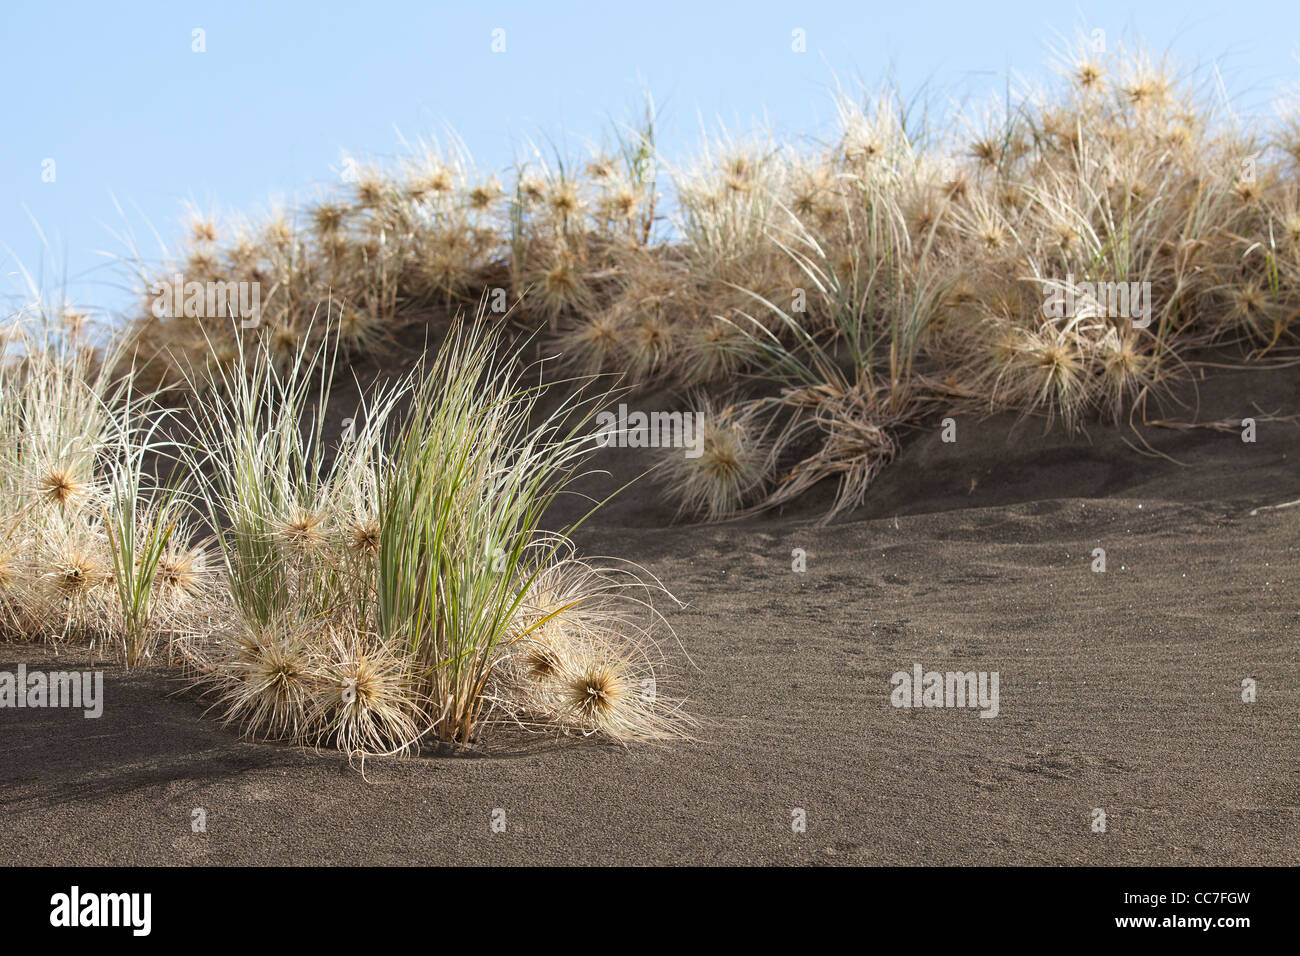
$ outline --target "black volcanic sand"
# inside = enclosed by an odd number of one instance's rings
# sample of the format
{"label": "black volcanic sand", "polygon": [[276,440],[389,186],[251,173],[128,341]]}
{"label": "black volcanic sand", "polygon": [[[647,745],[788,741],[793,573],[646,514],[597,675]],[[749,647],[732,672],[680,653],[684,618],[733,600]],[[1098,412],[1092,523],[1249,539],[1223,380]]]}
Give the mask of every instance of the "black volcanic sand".
{"label": "black volcanic sand", "polygon": [[[202,715],[204,704],[167,674],[107,667],[104,717],[52,710],[0,710],[0,864],[864,863],[869,864],[1294,864],[1300,856],[1300,508],[1249,515],[1251,508],[1300,498],[1300,425],[1260,420],[1254,445],[1229,432],[1143,428],[1141,434],[1171,460],[1135,453],[1132,429],[1095,426],[1076,438],[1002,417],[958,420],[958,442],[941,443],[937,428],[908,435],[900,459],[880,476],[865,508],[825,529],[811,523],[829,500],[829,488],[783,513],[720,526],[674,527],[649,478],[639,482],[578,532],[583,552],[631,558],[659,577],[686,607],[663,606],[694,666],[679,652],[664,691],[685,698],[700,724],[695,742],[633,748],[503,734],[484,755],[368,760],[364,779],[341,755],[246,741]],[[974,710],[892,708],[890,675],[917,662],[926,669],[1000,672],[1000,715],[982,720]],[[1300,411],[1300,373],[1217,373],[1199,383],[1200,421]],[[1,645],[0,669],[84,667],[83,650]],[[588,482],[593,493],[624,482],[651,460],[647,452],[603,451],[614,477]],[[807,572],[791,571],[792,549],[806,549]],[[206,810],[206,833],[191,832],[192,809]],[[1107,551],[1107,573],[1091,571],[1095,547]],[[1241,701],[1245,677],[1257,681],[1257,702]],[[1091,831],[1093,808],[1106,811],[1106,833]],[[791,832],[793,810],[806,814],[806,833]],[[505,810],[505,831],[492,828],[496,809]]]}

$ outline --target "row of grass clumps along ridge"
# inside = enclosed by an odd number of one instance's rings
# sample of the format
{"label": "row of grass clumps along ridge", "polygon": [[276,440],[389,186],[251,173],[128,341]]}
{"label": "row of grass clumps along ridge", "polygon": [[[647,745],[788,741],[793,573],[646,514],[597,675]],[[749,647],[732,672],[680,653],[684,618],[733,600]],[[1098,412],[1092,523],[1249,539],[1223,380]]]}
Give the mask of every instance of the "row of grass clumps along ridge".
{"label": "row of grass clumps along ridge", "polygon": [[[1056,57],[1059,80],[929,130],[897,94],[838,98],[838,130],[827,144],[779,143],[769,136],[712,136],[692,162],[672,168],[654,150],[654,113],[579,164],[533,154],[504,179],[476,170],[462,147],[421,146],[394,168],[348,162],[343,190],[222,233],[212,219],[197,218],[189,249],[166,269],[196,280],[256,281],[265,291],[258,334],[243,339],[193,320],[144,316],[134,323],[150,384],[177,380],[194,364],[233,367],[241,349],[263,349],[281,363],[296,355],[319,308],[334,310],[345,350],[380,355],[402,325],[498,289],[510,294],[512,327],[541,333],[545,347],[577,373],[608,373],[632,388],[676,389],[686,407],[707,412],[703,456],[667,454],[659,474],[665,494],[687,518],[717,520],[780,506],[828,477],[839,483],[827,519],[857,505],[905,431],[936,414],[1014,411],[1074,429],[1095,418],[1117,422],[1169,396],[1169,386],[1188,371],[1188,354],[1213,346],[1244,362],[1278,363],[1295,346],[1300,293],[1300,110],[1262,131],[1247,127],[1222,101],[1211,75],[1184,72],[1138,49],[1096,54],[1083,42]],[[1146,289],[1143,320],[1109,314],[1097,283],[1136,284]],[[1052,294],[1075,303],[1068,311],[1046,307]]]}

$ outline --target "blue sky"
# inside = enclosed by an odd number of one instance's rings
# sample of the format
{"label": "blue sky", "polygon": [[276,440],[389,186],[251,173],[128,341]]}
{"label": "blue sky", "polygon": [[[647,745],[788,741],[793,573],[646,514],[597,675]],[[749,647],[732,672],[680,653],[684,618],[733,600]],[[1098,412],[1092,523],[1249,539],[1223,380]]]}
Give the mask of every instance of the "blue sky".
{"label": "blue sky", "polygon": [[[54,287],[65,281],[74,302],[111,308],[126,304],[122,272],[95,251],[125,251],[110,231],[133,227],[147,257],[159,253],[149,227],[175,238],[187,198],[205,209],[257,210],[273,197],[309,197],[315,184],[336,182],[342,151],[379,157],[401,153],[399,131],[410,139],[454,127],[483,167],[504,168],[529,139],[598,139],[611,120],[625,120],[647,90],[661,107],[660,146],[670,159],[690,152],[703,118],[743,130],[766,120],[784,134],[815,134],[830,122],[834,79],[876,82],[891,74],[908,93],[926,86],[936,98],[991,95],[1005,88],[1007,71],[1046,77],[1049,44],[1080,29],[1105,29],[1109,43],[1135,37],[1189,65],[1217,65],[1242,112],[1262,114],[1300,75],[1300,17],[1295,3],[1048,3],[796,2],[514,3],[364,2],[60,3],[5,0],[0,10],[0,81],[6,91],[0,165],[0,290],[15,290],[15,258]],[[807,53],[791,50],[794,29],[805,30]],[[505,53],[492,52],[493,29],[505,30]],[[194,29],[204,30],[205,52],[192,52]],[[41,176],[53,159],[54,182]]]}

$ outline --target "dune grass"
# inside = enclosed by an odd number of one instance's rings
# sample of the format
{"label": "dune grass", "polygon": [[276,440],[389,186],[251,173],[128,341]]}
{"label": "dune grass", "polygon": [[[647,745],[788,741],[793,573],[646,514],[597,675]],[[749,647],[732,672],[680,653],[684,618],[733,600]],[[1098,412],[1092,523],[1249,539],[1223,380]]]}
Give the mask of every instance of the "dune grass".
{"label": "dune grass", "polygon": [[640,638],[628,630],[603,632],[599,642],[583,627],[580,645],[570,642],[569,616],[592,614],[609,596],[577,590],[569,601],[540,615],[525,603],[539,576],[551,572],[567,539],[562,530],[542,530],[543,515],[594,445],[580,399],[565,400],[539,424],[531,420],[541,387],[522,384],[519,355],[501,351],[500,336],[480,321],[457,325],[433,357],[409,376],[368,394],[339,447],[326,450],[322,436],[338,339],[329,338],[281,372],[268,349],[197,400],[203,459],[192,462],[192,473],[211,475],[200,490],[214,524],[237,621],[191,657],[201,679],[213,687],[224,718],[256,734],[336,745],[358,754],[407,752],[421,743],[479,744],[486,726],[526,714],[541,726],[603,733],[623,739],[672,735],[673,724],[658,707],[637,720],[635,707],[610,698],[618,720],[575,722],[559,711],[534,712],[531,689],[497,679],[507,662],[538,627],[546,626],[561,657],[583,667],[597,653],[649,667]]}
{"label": "dune grass", "polygon": [[[397,168],[352,164],[338,193],[224,233],[216,222],[199,219],[190,248],[172,267],[197,280],[259,281],[268,292],[257,332],[236,344],[217,323],[148,315],[135,324],[153,381],[174,381],[184,363],[225,361],[259,341],[283,360],[319,336],[322,302],[345,318],[347,351],[380,353],[403,326],[487,294],[516,304],[485,319],[542,339],[564,366],[582,374],[609,373],[634,388],[673,388],[728,408],[762,444],[763,472],[737,495],[731,438],[704,470],[665,465],[664,492],[688,516],[718,519],[787,504],[823,478],[839,482],[828,518],[857,505],[906,432],[945,414],[1020,413],[1074,430],[1097,418],[1117,422],[1165,398],[1194,353],[1208,347],[1241,364],[1290,360],[1300,308],[1300,112],[1283,112],[1270,129],[1237,118],[1211,80],[1136,47],[1096,54],[1084,38],[1053,57],[1059,80],[936,120],[894,89],[858,96],[836,89],[838,127],[828,139],[810,143],[720,132],[683,163],[656,153],[654,106],[581,159],[534,147],[504,177],[476,169],[462,143],[419,144]],[[1143,316],[1115,314],[1105,288],[1142,288]],[[699,482],[716,473],[722,486],[701,495]],[[1071,314],[1056,314],[1047,303],[1068,296]]]}

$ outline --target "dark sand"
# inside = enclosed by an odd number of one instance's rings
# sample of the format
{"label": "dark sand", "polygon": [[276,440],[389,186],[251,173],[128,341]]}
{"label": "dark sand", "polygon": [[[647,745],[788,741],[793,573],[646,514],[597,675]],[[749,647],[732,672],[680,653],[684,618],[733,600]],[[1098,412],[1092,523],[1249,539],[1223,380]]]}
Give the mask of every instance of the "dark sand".
{"label": "dark sand", "polygon": [[[689,606],[666,611],[695,667],[681,658],[664,691],[684,698],[701,723],[698,742],[634,748],[504,737],[490,755],[368,761],[365,780],[339,755],[246,741],[202,716],[203,704],[167,675],[106,669],[106,711],[100,720],[55,710],[0,710],[0,864],[858,863],[864,864],[1295,864],[1300,853],[1300,508],[1249,515],[1250,508],[1300,498],[1300,425],[1262,422],[1255,445],[1216,431],[1142,430],[1152,443],[1183,464],[1138,455],[1123,442],[1129,429],[1090,426],[1090,437],[1042,433],[1042,422],[961,421],[955,445],[918,432],[877,483],[864,510],[825,529],[810,524],[826,497],[782,514],[713,527],[672,527],[652,488],[636,486],[578,533],[584,553],[622,556],[641,563]],[[998,670],[1001,714],[890,707],[890,675],[918,663],[931,670]],[[1201,385],[1201,420],[1300,410],[1300,373],[1220,374]],[[0,668],[83,666],[82,652],[0,645]],[[641,467],[637,452],[605,452],[606,462],[623,480]],[[791,572],[792,548],[807,549],[807,573]],[[192,808],[206,810],[207,833],[191,832]],[[1095,546],[1107,551],[1107,573],[1090,571]],[[1256,679],[1259,700],[1243,704],[1241,682]],[[1093,807],[1107,813],[1107,832],[1091,832]],[[806,833],[791,832],[793,809],[806,811]],[[491,827],[495,809],[506,810],[504,833]]]}

